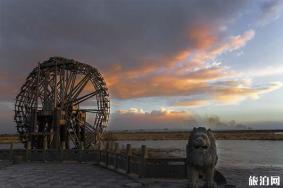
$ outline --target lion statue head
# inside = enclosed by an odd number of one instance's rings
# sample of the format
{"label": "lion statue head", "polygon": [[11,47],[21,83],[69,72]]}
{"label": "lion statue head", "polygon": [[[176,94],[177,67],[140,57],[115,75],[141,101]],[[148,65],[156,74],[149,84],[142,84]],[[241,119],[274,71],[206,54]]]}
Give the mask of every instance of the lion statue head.
{"label": "lion statue head", "polygon": [[214,136],[211,130],[203,127],[199,127],[197,128],[193,128],[193,130],[190,136],[188,143],[187,150],[188,162],[190,166],[192,166],[203,169],[208,168],[214,168],[216,164],[218,159],[217,154],[215,140]]}

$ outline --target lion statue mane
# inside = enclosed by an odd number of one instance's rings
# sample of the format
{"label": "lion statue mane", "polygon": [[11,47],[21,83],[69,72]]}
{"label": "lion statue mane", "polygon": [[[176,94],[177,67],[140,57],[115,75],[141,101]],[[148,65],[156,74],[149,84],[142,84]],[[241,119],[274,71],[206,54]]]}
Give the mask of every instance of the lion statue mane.
{"label": "lion statue mane", "polygon": [[216,149],[215,138],[211,130],[203,127],[197,127],[199,128],[194,128],[190,136],[187,147],[187,160],[188,174],[190,181],[190,187],[195,188],[199,187],[200,181],[204,184],[200,187],[204,187],[213,188],[217,186],[214,181],[215,167],[217,163],[218,158]]}

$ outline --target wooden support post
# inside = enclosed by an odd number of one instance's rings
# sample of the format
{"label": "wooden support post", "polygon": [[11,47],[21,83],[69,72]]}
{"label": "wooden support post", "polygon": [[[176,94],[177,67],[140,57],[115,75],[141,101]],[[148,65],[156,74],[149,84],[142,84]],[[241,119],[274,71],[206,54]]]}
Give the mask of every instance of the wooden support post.
{"label": "wooden support post", "polygon": [[26,161],[30,161],[31,159],[31,142],[29,141],[25,144],[27,144],[26,147]]}
{"label": "wooden support post", "polygon": [[147,149],[145,145],[142,145],[141,148],[141,154],[140,163],[140,167],[139,165],[140,171],[139,176],[141,177],[145,177],[146,175],[146,160],[148,156],[148,152]]}
{"label": "wooden support post", "polygon": [[13,161],[13,153],[14,147],[14,143],[12,143],[14,142],[10,143],[10,161]]}
{"label": "wooden support post", "polygon": [[131,173],[131,159],[132,153],[131,144],[127,144],[126,148],[127,150],[127,154],[126,158],[127,162],[125,163],[127,164],[126,168],[126,172],[127,174]]}
{"label": "wooden support post", "polygon": [[114,151],[115,155],[115,164],[114,168],[117,169],[118,169],[118,164],[119,160],[118,162],[119,156],[119,144],[117,143],[115,143]]}

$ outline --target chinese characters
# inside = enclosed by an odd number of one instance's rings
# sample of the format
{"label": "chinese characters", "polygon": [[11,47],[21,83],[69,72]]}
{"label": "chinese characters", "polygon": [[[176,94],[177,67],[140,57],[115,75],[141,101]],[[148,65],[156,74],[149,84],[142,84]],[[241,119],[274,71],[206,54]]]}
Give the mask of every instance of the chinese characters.
{"label": "chinese characters", "polygon": [[254,176],[250,176],[249,179],[249,186],[280,186],[280,176],[269,176],[271,177],[265,176],[258,176],[260,177]]}

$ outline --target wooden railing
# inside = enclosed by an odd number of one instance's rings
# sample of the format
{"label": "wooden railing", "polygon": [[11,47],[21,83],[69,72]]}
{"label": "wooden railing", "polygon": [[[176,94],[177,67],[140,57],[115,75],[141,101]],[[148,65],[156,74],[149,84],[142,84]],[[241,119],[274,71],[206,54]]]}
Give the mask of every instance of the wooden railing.
{"label": "wooden railing", "polygon": [[[188,140],[190,135],[191,131],[179,131],[175,130],[165,131],[148,131],[109,131],[104,133],[104,140],[112,141],[131,140]],[[215,138],[218,140],[283,140],[283,132],[282,128],[277,130],[217,130],[214,131]],[[12,135],[0,135],[0,142],[5,142],[7,143],[12,141],[15,142],[20,142],[19,136],[16,134]]]}
{"label": "wooden railing", "polygon": [[135,149],[131,148],[131,144],[127,144],[125,148],[120,148],[118,143],[106,143],[104,147],[99,147],[96,149],[90,150],[86,150],[82,148],[78,149],[65,150],[43,149],[32,149],[28,143],[26,149],[15,149],[14,147],[15,143],[11,142],[6,149],[0,149],[0,160],[9,160],[16,163],[22,161],[72,161],[89,162],[93,162],[102,166],[122,173],[136,175],[140,177],[156,177],[179,178],[186,178],[186,158],[150,158],[148,154],[148,150],[146,146],[142,144],[141,148]]}

